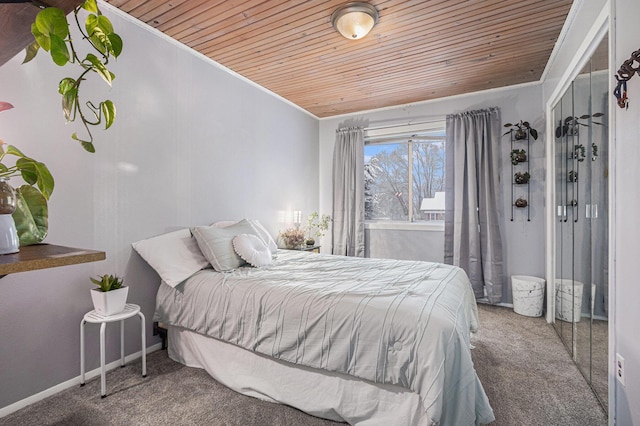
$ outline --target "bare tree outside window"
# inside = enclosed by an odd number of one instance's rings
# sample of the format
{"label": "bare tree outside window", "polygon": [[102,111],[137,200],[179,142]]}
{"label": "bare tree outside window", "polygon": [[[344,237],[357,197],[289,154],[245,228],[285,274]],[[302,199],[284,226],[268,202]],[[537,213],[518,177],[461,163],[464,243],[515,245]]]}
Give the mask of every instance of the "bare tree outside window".
{"label": "bare tree outside window", "polygon": [[430,220],[433,215],[420,211],[423,199],[434,198],[436,193],[444,190],[444,164],[445,159],[444,142],[439,140],[406,140],[392,143],[378,143],[365,145],[365,220],[394,220],[398,221],[417,220]]}

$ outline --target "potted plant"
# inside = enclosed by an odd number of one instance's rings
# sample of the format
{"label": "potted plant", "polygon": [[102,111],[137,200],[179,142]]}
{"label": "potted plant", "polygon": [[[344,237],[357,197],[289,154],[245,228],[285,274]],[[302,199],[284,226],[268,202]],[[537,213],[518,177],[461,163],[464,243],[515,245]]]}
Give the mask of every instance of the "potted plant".
{"label": "potted plant", "polygon": [[519,163],[528,161],[527,160],[526,151],[523,149],[513,149],[510,154],[511,162],[513,165],[517,165]]}
{"label": "potted plant", "polygon": [[[119,35],[115,33],[110,20],[100,12],[95,0],[87,0],[73,10],[76,25],[83,39],[87,41],[93,53],[87,53],[84,59],[80,59],[74,45],[64,11],[55,7],[47,7],[39,12],[32,26],[32,30],[35,40],[27,49],[24,64],[34,58],[40,48],[50,52],[53,63],[62,66],[72,62],[78,65],[80,74],[77,78],[67,77],[60,81],[58,90],[62,97],[62,107],[67,122],[73,121],[79,117],[88,135],[87,139],[81,139],[75,131],[71,138],[80,142],[84,149],[90,152],[95,152],[92,133],[89,126],[96,126],[104,123],[106,130],[114,123],[117,109],[111,100],[100,101],[97,105],[91,101],[81,102],[79,97],[82,83],[90,75],[97,74],[110,86],[115,76],[107,67],[110,57],[117,58],[122,51],[123,43]],[[89,12],[82,27],[78,15],[81,9]]]}
{"label": "potted plant", "polygon": [[576,158],[578,162],[583,162],[585,158],[585,149],[584,145],[580,144],[576,144],[575,146],[574,144],[574,152],[572,158]]}
{"label": "potted plant", "polygon": [[537,140],[538,134],[537,130],[531,127],[528,121],[522,121],[522,120],[518,123],[513,124],[511,123],[507,123],[503,126],[506,128],[510,128],[510,130],[504,133],[503,136],[511,133],[511,131],[514,131],[514,139],[518,140],[522,140],[527,138],[527,130],[534,140]]}
{"label": "potted plant", "polygon": [[297,249],[301,247],[305,241],[305,234],[303,229],[299,227],[296,227],[287,229],[279,234],[279,236],[283,241],[286,248],[291,249]]}
{"label": "potted plant", "polygon": [[[25,184],[15,189],[15,208],[12,215],[16,227],[20,245],[24,246],[41,242],[46,237],[48,230],[48,208],[47,203],[54,189],[54,180],[50,172],[45,164],[27,156],[14,146],[6,144],[0,140],[0,178],[7,180],[13,177],[20,177],[24,180]],[[14,106],[7,102],[0,102],[0,111],[11,109]],[[17,157],[12,165],[6,161],[12,157]]]}
{"label": "potted plant", "polygon": [[128,286],[123,286],[123,279],[117,276],[104,274],[106,275],[95,278],[90,277],[90,281],[98,286],[98,288],[92,288],[91,291],[92,302],[97,313],[104,316],[108,316],[116,314],[124,310],[128,294]]}
{"label": "potted plant", "polygon": [[312,246],[315,244],[315,239],[323,236],[328,228],[331,217],[328,215],[324,214],[321,216],[316,212],[312,212],[309,216],[307,220],[307,230],[308,236],[306,240],[306,244]]}
{"label": "potted plant", "polygon": [[523,208],[527,206],[528,204],[527,200],[521,197],[515,201],[515,206],[519,208]]}
{"label": "potted plant", "polygon": [[523,172],[516,172],[514,175],[514,182],[517,184],[525,184],[529,182],[530,178],[530,174],[527,172],[521,173]]}
{"label": "potted plant", "polygon": [[[597,118],[605,115],[602,113],[595,113],[593,114],[584,114],[578,117],[576,116],[570,116],[560,121],[560,125],[556,128],[555,133],[556,137],[559,138],[566,135],[577,135],[579,132],[579,126],[587,127],[590,125],[580,122],[580,120],[584,120],[592,118]],[[604,124],[593,120],[590,122],[597,125],[602,125]]]}

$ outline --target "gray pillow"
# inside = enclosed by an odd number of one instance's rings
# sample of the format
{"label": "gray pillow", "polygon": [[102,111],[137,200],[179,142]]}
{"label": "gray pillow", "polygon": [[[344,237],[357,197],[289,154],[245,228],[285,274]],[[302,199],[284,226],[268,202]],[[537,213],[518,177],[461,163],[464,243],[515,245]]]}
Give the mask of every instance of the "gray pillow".
{"label": "gray pillow", "polygon": [[256,235],[256,230],[248,220],[242,220],[234,224],[223,228],[213,227],[195,227],[190,229],[196,240],[199,247],[205,257],[216,271],[221,272],[229,271],[238,268],[246,263],[235,251],[233,245],[233,239],[236,235],[243,234],[251,234]]}

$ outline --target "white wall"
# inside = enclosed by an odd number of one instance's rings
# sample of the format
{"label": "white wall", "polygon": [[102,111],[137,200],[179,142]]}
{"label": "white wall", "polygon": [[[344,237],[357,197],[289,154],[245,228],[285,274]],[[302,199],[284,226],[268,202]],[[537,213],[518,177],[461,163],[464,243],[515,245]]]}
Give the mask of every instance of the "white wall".
{"label": "white wall", "polygon": [[[610,350],[621,354],[625,360],[626,386],[610,378],[615,388],[616,407],[615,412],[616,425],[640,425],[640,339],[638,339],[638,324],[640,324],[640,287],[639,283],[640,271],[639,255],[640,229],[638,222],[640,207],[640,194],[638,190],[640,153],[639,137],[640,133],[640,75],[636,74],[628,83],[628,91],[631,102],[627,111],[614,106],[615,140],[614,167],[615,179],[615,281],[612,287],[615,293],[613,312],[615,317],[614,346]],[[613,24],[615,45],[612,74],[617,71],[622,62],[630,58],[632,52],[640,49],[640,27],[637,19],[640,15],[640,3],[636,0],[614,0],[615,20]]]}
{"label": "white wall", "polygon": [[[507,135],[501,141],[502,147],[501,192],[504,196],[502,202],[502,227],[504,244],[505,278],[503,291],[506,296],[507,302],[511,302],[510,275],[522,274],[544,277],[544,130],[544,116],[541,99],[542,89],[540,84],[483,92],[378,110],[369,111],[320,120],[320,210],[331,213],[332,204],[331,169],[336,129],[345,126],[361,125],[367,127],[425,121],[442,120],[449,114],[495,106],[500,107],[502,123],[516,122],[521,119],[529,121],[540,133],[538,140],[532,142],[529,158],[531,162],[531,222],[526,221],[526,212],[517,209],[514,214],[514,222],[511,221],[511,164],[509,158],[511,148]],[[443,238],[437,238],[435,243],[440,243]]]}
{"label": "white wall", "polygon": [[[96,154],[86,153],[69,135],[81,126],[74,124],[64,125],[56,83],[68,72],[55,66],[41,53],[34,63],[21,65],[22,54],[0,67],[0,100],[11,102],[16,108],[0,114],[0,137],[48,165],[57,182],[50,204],[50,232],[45,242],[107,251],[107,261],[6,276],[0,282],[0,409],[79,375],[79,324],[83,314],[91,309],[89,276],[106,273],[122,274],[130,287],[129,302],[140,304],[147,319],[149,344],[159,341],[150,334],[158,278],[140,257],[132,251],[130,243],[178,227],[246,217],[259,218],[275,236],[284,226],[281,211],[295,209],[307,212],[318,209],[318,120],[310,115],[166,39],[103,5],[125,43],[125,50],[113,67],[116,79],[109,95],[118,107],[116,123],[109,131],[96,131]],[[87,369],[98,367],[97,328],[89,327]],[[127,354],[140,350],[135,321],[127,321]],[[116,326],[108,330],[107,362],[119,357]]]}

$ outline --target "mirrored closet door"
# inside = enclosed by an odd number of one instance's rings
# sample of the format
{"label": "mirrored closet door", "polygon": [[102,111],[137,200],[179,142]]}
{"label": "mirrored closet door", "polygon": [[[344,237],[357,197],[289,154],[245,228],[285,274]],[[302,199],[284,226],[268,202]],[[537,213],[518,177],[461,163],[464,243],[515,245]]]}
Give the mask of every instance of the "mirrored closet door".
{"label": "mirrored closet door", "polygon": [[555,227],[555,328],[569,352],[606,410],[608,391],[607,377],[608,351],[608,198],[608,69],[607,37],[605,37],[585,67],[573,81],[553,110],[555,137],[554,143],[555,193],[556,222]]}

